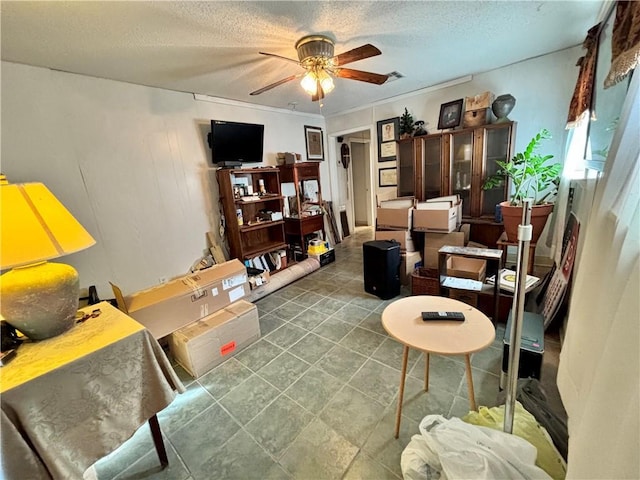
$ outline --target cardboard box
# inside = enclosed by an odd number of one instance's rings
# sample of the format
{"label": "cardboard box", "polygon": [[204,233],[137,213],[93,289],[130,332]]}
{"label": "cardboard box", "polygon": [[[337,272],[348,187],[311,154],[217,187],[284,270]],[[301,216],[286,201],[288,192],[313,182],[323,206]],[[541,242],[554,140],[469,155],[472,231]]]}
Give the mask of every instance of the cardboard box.
{"label": "cardboard box", "polygon": [[270,275],[269,271],[265,270],[258,269],[251,267],[247,267],[248,279],[249,284],[251,289],[252,290],[266,284],[270,281]]}
{"label": "cardboard box", "polygon": [[463,128],[474,127],[485,125],[490,123],[491,117],[491,112],[490,108],[482,108],[476,110],[466,111],[464,112],[463,121]]}
{"label": "cardboard box", "polygon": [[401,197],[395,199],[380,201],[377,209],[376,220],[376,225],[378,229],[399,229],[410,230],[412,226],[412,212],[415,201],[414,197]]}
{"label": "cardboard box", "polygon": [[465,112],[470,111],[487,108],[491,107],[491,105],[494,99],[493,95],[489,90],[480,94],[470,97],[465,97]]}
{"label": "cardboard box", "polygon": [[169,337],[170,351],[174,358],[196,379],[260,338],[260,331],[258,311],[255,305],[244,300],[240,300],[215,313],[188,325],[172,333]]}
{"label": "cardboard box", "polygon": [[414,252],[416,251],[410,231],[406,230],[392,230],[388,231],[375,231],[375,240],[394,240],[400,244],[400,248],[401,252]]}
{"label": "cardboard box", "polygon": [[469,223],[460,225],[457,231],[465,233],[464,234],[464,245],[466,246],[469,242],[471,226]]}
{"label": "cardboard box", "polygon": [[376,228],[394,228],[406,230],[410,230],[412,227],[412,220],[413,208],[390,208],[378,207],[376,215]]}
{"label": "cardboard box", "polygon": [[410,283],[411,275],[416,268],[422,266],[422,257],[420,252],[407,252],[401,254],[400,275],[400,280],[402,285],[408,286]]}
{"label": "cardboard box", "polygon": [[458,232],[446,233],[448,234],[438,233],[425,233],[425,244],[423,258],[424,266],[430,268],[438,268],[438,260],[439,256],[438,252],[440,248],[446,245],[457,246],[464,246],[464,233]]}
{"label": "cardboard box", "polygon": [[380,201],[378,207],[389,209],[403,209],[412,208],[415,203],[415,198],[411,196],[409,197],[400,197],[393,199],[384,200]]}
{"label": "cardboard box", "polygon": [[111,284],[119,308],[146,327],[156,339],[166,336],[186,325],[211,314],[244,297],[250,290],[245,266],[237,258],[229,261],[173,280],[161,285],[123,297],[121,290],[115,285]]}
{"label": "cardboard box", "polygon": [[466,278],[483,282],[485,278],[486,270],[486,260],[468,258],[455,255],[452,255],[447,258],[446,268],[446,275],[449,276],[461,278]]}
{"label": "cardboard box", "polygon": [[308,256],[315,259],[319,261],[321,267],[326,265],[335,261],[335,250],[332,248],[325,252],[318,254],[309,254]]}
{"label": "cardboard box", "polygon": [[451,202],[458,207],[457,220],[457,226],[460,227],[462,220],[463,216],[462,207],[462,200],[458,194],[454,194],[456,195],[452,195],[441,197],[436,197],[431,199],[427,199],[426,203]]}
{"label": "cardboard box", "polygon": [[418,231],[435,232],[441,232],[448,233],[456,230],[458,219],[458,206],[451,201],[444,201],[442,202],[426,202],[417,204],[413,214],[413,228]]}

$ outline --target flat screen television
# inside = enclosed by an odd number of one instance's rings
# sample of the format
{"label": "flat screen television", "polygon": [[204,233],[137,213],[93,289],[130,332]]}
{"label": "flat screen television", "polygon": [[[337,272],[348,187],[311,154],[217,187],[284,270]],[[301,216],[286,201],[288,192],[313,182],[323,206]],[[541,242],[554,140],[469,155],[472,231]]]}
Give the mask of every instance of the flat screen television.
{"label": "flat screen television", "polygon": [[211,120],[211,133],[209,136],[209,144],[212,150],[212,163],[217,164],[234,164],[235,162],[246,163],[259,163],[263,161],[263,151],[264,125],[224,121],[215,120]]}

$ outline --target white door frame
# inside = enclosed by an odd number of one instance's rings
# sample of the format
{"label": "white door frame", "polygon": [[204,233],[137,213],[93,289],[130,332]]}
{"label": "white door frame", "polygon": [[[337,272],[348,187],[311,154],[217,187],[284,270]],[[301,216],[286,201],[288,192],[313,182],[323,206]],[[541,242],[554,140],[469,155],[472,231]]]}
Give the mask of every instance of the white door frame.
{"label": "white door frame", "polygon": [[[353,143],[364,144],[368,144],[370,154],[371,144],[371,139],[365,139],[353,138],[349,138],[349,142],[351,153],[351,162],[349,170],[349,184],[352,194],[352,199],[351,203],[353,208],[352,211],[352,216],[354,227],[355,229],[355,191],[353,183],[353,171],[351,167],[353,164],[353,157],[351,145]],[[369,226],[373,225],[375,216],[372,216],[372,210],[370,202],[372,198],[369,198],[367,213],[366,217],[367,223]],[[368,183],[370,193],[374,187],[371,183],[371,158],[369,158],[369,165],[367,169],[370,177]]]}
{"label": "white door frame", "polygon": [[[366,126],[357,127],[328,134],[328,142],[335,147],[328,150],[330,156],[329,167],[331,186],[332,198],[335,208],[333,213],[337,220],[338,227],[342,233],[339,211],[333,192],[339,192],[337,172],[343,167],[340,161],[340,147],[336,137],[343,137],[353,133],[369,130],[370,141],[376,138],[376,131],[373,125],[364,125]],[[375,195],[374,170],[375,161],[374,154],[375,149],[369,147],[369,159],[370,163],[369,176],[370,213],[372,220],[375,218]],[[353,200],[353,195],[349,195],[347,210],[350,212],[349,228],[351,232],[355,231],[353,213],[354,209]],[[348,176],[350,180],[349,186],[352,190],[351,168],[349,168]]]}

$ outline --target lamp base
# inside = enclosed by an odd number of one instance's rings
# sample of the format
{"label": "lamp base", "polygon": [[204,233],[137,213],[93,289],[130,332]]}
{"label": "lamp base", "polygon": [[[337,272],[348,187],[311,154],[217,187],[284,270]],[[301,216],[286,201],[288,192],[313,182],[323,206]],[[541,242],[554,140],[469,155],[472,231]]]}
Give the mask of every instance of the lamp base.
{"label": "lamp base", "polygon": [[74,324],[79,302],[79,280],[77,271],[69,265],[56,263],[43,262],[37,264],[16,268],[0,276],[0,295],[2,299],[0,306],[0,311],[6,322],[33,340],[41,340],[56,336],[70,329]]}

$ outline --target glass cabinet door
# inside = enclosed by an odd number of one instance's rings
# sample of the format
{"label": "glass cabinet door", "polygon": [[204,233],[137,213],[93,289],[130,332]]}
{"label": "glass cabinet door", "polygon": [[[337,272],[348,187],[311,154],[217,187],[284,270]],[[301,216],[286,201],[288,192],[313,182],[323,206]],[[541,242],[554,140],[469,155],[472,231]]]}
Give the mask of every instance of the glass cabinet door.
{"label": "glass cabinet door", "polygon": [[422,194],[421,199],[424,200],[437,197],[442,196],[442,187],[441,180],[442,164],[441,135],[423,138],[422,153]]}
{"label": "glass cabinet door", "polygon": [[458,194],[462,200],[463,216],[468,217],[471,213],[471,194],[473,147],[473,131],[466,131],[458,133],[451,134],[451,155],[452,161],[449,190],[453,194]]}
{"label": "glass cabinet door", "polygon": [[413,139],[406,140],[401,140],[398,144],[397,175],[397,196],[399,197],[415,195],[415,173],[414,160]]}
{"label": "glass cabinet door", "polygon": [[[508,160],[510,152],[511,129],[509,124],[499,128],[486,128],[484,159],[484,169],[482,177],[483,179],[496,173],[499,168],[495,160],[504,161]],[[481,190],[481,216],[495,216],[495,206],[505,200],[505,192],[509,185],[505,185],[488,190]]]}

